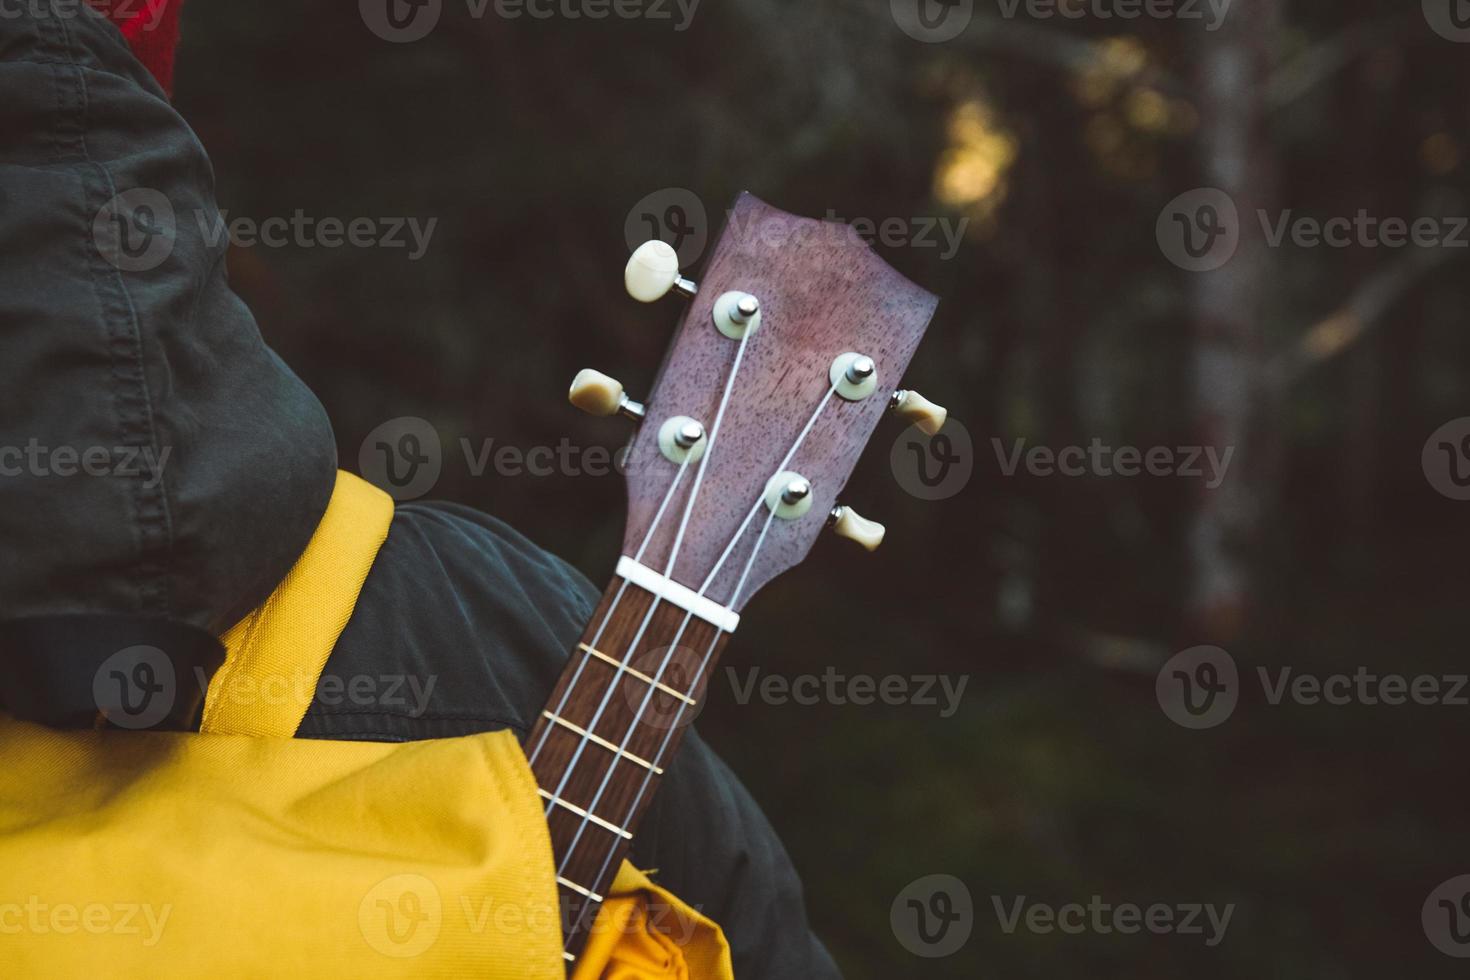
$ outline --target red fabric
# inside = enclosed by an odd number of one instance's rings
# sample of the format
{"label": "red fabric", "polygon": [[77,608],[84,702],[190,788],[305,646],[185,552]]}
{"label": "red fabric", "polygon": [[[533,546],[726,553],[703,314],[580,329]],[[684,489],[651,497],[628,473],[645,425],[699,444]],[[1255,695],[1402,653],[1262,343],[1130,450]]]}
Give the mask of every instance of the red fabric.
{"label": "red fabric", "polygon": [[92,7],[108,16],[120,29],[139,61],[149,69],[167,93],[172,94],[174,55],[179,35],[178,16],[183,0],[88,0]]}

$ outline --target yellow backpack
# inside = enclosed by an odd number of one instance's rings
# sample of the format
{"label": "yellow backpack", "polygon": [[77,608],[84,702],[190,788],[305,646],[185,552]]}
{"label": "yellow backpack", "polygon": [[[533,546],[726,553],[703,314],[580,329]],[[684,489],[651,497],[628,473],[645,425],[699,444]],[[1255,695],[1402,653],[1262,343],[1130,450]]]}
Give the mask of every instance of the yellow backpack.
{"label": "yellow backpack", "polygon": [[[566,977],[550,841],[534,778],[516,737],[508,731],[402,744],[293,739],[329,655],[349,617],[392,518],[392,499],[354,476],[341,473],[326,513],[303,555],[269,600],[223,637],[227,658],[207,688],[201,733],[58,731],[0,716],[0,975],[22,977],[440,977],[537,980]],[[719,927],[625,862],[573,973],[573,980],[727,979],[732,976],[729,948]]]}

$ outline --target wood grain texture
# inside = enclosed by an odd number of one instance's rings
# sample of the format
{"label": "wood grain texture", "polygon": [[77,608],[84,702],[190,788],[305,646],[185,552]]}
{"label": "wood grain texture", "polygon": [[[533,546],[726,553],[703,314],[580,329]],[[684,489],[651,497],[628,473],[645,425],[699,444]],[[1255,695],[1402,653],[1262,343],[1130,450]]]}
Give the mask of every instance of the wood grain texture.
{"label": "wood grain texture", "polygon": [[[688,414],[710,428],[739,344],[715,330],[711,309],[721,293],[739,289],[759,297],[763,321],[749,341],[671,577],[698,589],[829,388],[828,368],[835,357],[850,350],[870,355],[878,364],[878,392],[858,403],[832,397],[788,467],[807,477],[814,486],[814,504],[804,519],[774,522],[740,596],[730,596],[766,514],[759,512],[711,584],[710,597],[739,610],[763,584],[801,561],[810,549],[887,406],[933,314],[938,299],[894,270],[844,225],[793,216],[742,193],[735,202],[648,399],[648,415],[632,445],[626,469],[630,503],[623,550],[632,555],[640,547],[677,468],[660,454],[657,431],[668,417]],[[666,566],[692,478],[691,472],[650,540],[644,563],[661,570]]]}

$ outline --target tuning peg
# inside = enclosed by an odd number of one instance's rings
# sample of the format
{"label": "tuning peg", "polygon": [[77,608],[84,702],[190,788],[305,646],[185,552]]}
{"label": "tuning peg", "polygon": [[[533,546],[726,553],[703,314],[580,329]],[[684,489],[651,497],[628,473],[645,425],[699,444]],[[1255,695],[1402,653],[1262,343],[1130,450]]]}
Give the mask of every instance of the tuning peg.
{"label": "tuning peg", "polygon": [[620,413],[639,422],[643,419],[646,411],[642,403],[632,400],[627,396],[621,383],[607,375],[592,369],[582,369],[574,378],[569,391],[569,402],[581,410],[593,416],[609,416]]}
{"label": "tuning peg", "polygon": [[655,239],[644,243],[632,253],[625,269],[625,286],[630,296],[637,301],[648,303],[660,299],[672,289],[687,297],[693,297],[697,291],[697,284],[679,275],[678,256],[673,248],[663,241]]}
{"label": "tuning peg", "polygon": [[855,512],[850,506],[839,505],[833,508],[829,517],[829,524],[834,532],[840,537],[854,541],[870,552],[875,551],[883,541],[886,531],[883,525],[865,518]]}
{"label": "tuning peg", "polygon": [[890,408],[903,420],[918,427],[926,434],[931,436],[937,434],[943,426],[947,418],[947,409],[930,401],[915,391],[901,389],[895,391],[890,402]]}

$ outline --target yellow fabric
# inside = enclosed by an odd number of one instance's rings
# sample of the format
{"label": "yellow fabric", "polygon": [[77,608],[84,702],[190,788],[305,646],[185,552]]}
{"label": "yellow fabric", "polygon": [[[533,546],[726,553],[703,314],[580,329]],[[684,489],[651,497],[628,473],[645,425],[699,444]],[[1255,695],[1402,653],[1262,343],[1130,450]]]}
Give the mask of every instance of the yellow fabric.
{"label": "yellow fabric", "polygon": [[[329,507],[304,554],[268,601],[226,635],[227,658],[207,692],[202,733],[59,732],[0,716],[0,976],[154,978],[476,977],[485,980],[549,980],[566,977],[550,840],[533,773],[510,731],[404,744],[293,739],[327,657],[345,626],[392,516],[392,500],[356,478],[341,473]],[[720,928],[624,862],[575,971],[575,980],[732,980],[729,950]]]}
{"label": "yellow fabric", "polygon": [[110,978],[372,978],[403,977],[555,980],[564,976],[550,843],[532,775],[514,736],[506,732],[413,743],[369,743],[161,733],[58,732],[0,717],[0,974],[7,977]]}
{"label": "yellow fabric", "polygon": [[394,502],[386,493],[353,475],[340,470],[328,507],[305,551],[270,598],[222,637],[227,653],[206,694],[201,732],[293,737],[312,701],[321,671],[350,617],[374,559],[388,533]]}
{"label": "yellow fabric", "polygon": [[649,879],[648,875],[624,861],[599,914],[572,980],[733,980],[733,971],[728,944],[719,926]]}

